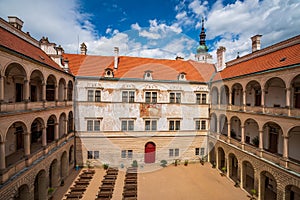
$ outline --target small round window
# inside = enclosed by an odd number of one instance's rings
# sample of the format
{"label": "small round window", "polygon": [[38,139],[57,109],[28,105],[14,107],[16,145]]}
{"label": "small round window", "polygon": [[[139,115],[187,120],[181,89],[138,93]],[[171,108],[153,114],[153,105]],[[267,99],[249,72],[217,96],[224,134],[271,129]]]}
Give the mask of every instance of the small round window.
{"label": "small round window", "polygon": [[151,75],[149,72],[145,75],[148,77],[152,76]]}
{"label": "small round window", "polygon": [[181,79],[184,79],[185,78],[184,74],[181,74]]}
{"label": "small round window", "polygon": [[111,74],[110,70],[109,72],[108,70],[106,74],[108,75],[106,76],[108,76],[112,75]]}

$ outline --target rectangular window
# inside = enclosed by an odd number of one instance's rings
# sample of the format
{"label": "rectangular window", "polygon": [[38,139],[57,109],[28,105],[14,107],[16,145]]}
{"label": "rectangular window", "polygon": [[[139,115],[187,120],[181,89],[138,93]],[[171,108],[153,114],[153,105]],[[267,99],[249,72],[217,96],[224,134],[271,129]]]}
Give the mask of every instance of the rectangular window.
{"label": "rectangular window", "polygon": [[132,158],[133,156],[133,150],[128,150],[128,158]]}
{"label": "rectangular window", "polygon": [[195,148],[195,155],[200,155],[200,149],[199,148]]}
{"label": "rectangular window", "polygon": [[148,131],[156,131],[157,129],[157,120],[145,120],[145,130]]}
{"label": "rectangular window", "polygon": [[94,91],[92,90],[88,90],[88,101],[94,101]]}
{"label": "rectangular window", "polygon": [[195,130],[200,130],[200,120],[196,120],[195,123]]}
{"label": "rectangular window", "polygon": [[100,120],[94,120],[94,131],[100,131]]}
{"label": "rectangular window", "polygon": [[170,120],[169,123],[169,130],[180,130],[180,120]]}
{"label": "rectangular window", "polygon": [[201,130],[206,130],[206,120],[201,120]]}
{"label": "rectangular window", "polygon": [[133,91],[129,91],[129,103],[132,103],[136,101],[134,101],[135,97],[135,92]]}
{"label": "rectangular window", "polygon": [[174,155],[174,150],[173,149],[169,149],[169,157],[173,157]]}
{"label": "rectangular window", "polygon": [[196,104],[206,104],[206,101],[207,97],[206,93],[197,93],[196,96]]}
{"label": "rectangular window", "polygon": [[135,98],[135,92],[133,91],[123,91],[122,94],[122,102],[126,102],[133,103]]}
{"label": "rectangular window", "polygon": [[181,93],[170,93],[170,103],[181,103]]}
{"label": "rectangular window", "polygon": [[126,158],[126,150],[122,150],[121,153],[121,158]]}
{"label": "rectangular window", "polygon": [[88,155],[87,154],[87,159],[93,159],[93,151],[88,151],[87,153]]}
{"label": "rectangular window", "polygon": [[99,151],[94,151],[94,159],[99,159]]}
{"label": "rectangular window", "polygon": [[100,90],[96,90],[95,93],[95,102],[100,102],[101,100],[101,91]]}
{"label": "rectangular window", "polygon": [[175,150],[175,157],[178,157],[179,155],[179,149],[177,147]]}
{"label": "rectangular window", "polygon": [[121,125],[121,130],[124,131],[133,131],[134,129],[134,121],[132,120],[122,120]]}
{"label": "rectangular window", "polygon": [[123,91],[122,94],[122,102],[128,102],[128,91]]}
{"label": "rectangular window", "polygon": [[200,151],[200,155],[204,155],[205,148],[201,148]]}
{"label": "rectangular window", "polygon": [[145,95],[145,102],[148,103],[157,103],[157,92],[146,92]]}
{"label": "rectangular window", "polygon": [[93,131],[93,120],[87,120],[87,131]]}

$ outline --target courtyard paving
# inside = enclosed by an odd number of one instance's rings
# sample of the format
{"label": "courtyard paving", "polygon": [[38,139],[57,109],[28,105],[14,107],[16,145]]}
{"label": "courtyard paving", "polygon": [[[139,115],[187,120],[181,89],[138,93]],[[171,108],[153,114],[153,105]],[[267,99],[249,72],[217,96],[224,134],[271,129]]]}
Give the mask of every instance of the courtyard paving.
{"label": "courtyard paving", "polygon": [[[186,165],[182,164],[176,167],[172,165],[165,168],[151,165],[146,165],[139,169],[140,173],[138,175],[138,200],[166,200],[170,199],[175,200],[217,200],[221,199],[226,200],[244,200],[249,199],[246,192],[245,192],[239,188],[234,187],[234,183],[230,179],[221,176],[219,172],[215,168],[214,170],[208,162],[203,165],[199,163]],[[96,168],[95,167],[96,173],[86,191],[83,198],[85,200],[95,199],[97,193],[101,184],[102,178],[105,173],[104,169]],[[53,200],[59,200],[64,199],[64,194],[68,193],[68,188],[73,184],[77,177],[79,172],[74,170],[69,178],[65,182],[65,186],[60,188],[56,191]],[[122,200],[122,193],[124,184],[125,172],[120,170],[116,183],[112,200]]]}

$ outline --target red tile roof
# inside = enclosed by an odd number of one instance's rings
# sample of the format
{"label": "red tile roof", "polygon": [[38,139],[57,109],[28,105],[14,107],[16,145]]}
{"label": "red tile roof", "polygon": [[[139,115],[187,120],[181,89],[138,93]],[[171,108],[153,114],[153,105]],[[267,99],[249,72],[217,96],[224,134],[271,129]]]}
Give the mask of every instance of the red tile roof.
{"label": "red tile roof", "polygon": [[174,60],[161,59],[119,56],[118,63],[118,68],[116,71],[114,68],[114,57],[110,56],[96,56],[84,55],[68,54],[64,54],[64,58],[67,58],[69,61],[69,67],[72,73],[77,76],[104,76],[105,69],[109,68],[114,70],[114,78],[130,78],[143,79],[145,71],[149,70],[153,72],[152,73],[153,80],[177,80],[177,76],[182,72],[186,73],[186,79],[189,81],[194,81],[203,82],[208,81],[214,71],[214,66],[210,64],[197,63],[192,61]]}
{"label": "red tile roof", "polygon": [[[300,64],[300,37],[294,37],[292,42],[295,42],[295,38],[298,40],[298,44],[296,44],[286,47],[280,49],[263,55],[251,58],[243,62],[237,63],[225,68],[225,69],[217,74],[214,78],[214,80],[226,79],[249,74],[255,73],[283,67],[292,65],[296,64]],[[270,46],[270,48],[259,50],[262,52],[272,50],[273,46]],[[285,40],[282,44],[286,43]],[[255,55],[256,51],[252,54]],[[260,52],[257,52],[258,55]]]}
{"label": "red tile roof", "polygon": [[31,58],[37,61],[59,70],[64,71],[60,66],[56,63],[42,50],[40,48],[33,45],[13,34],[6,30],[1,27],[0,28],[0,46],[2,46],[9,49]]}

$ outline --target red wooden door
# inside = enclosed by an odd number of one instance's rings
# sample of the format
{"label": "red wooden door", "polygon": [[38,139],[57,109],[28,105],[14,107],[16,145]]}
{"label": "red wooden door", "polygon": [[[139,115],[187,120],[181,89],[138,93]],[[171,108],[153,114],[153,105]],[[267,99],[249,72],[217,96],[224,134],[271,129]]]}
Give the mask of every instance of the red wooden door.
{"label": "red wooden door", "polygon": [[146,144],[145,147],[145,153],[144,157],[145,163],[154,163],[155,161],[155,155],[156,147],[154,143],[150,142]]}

